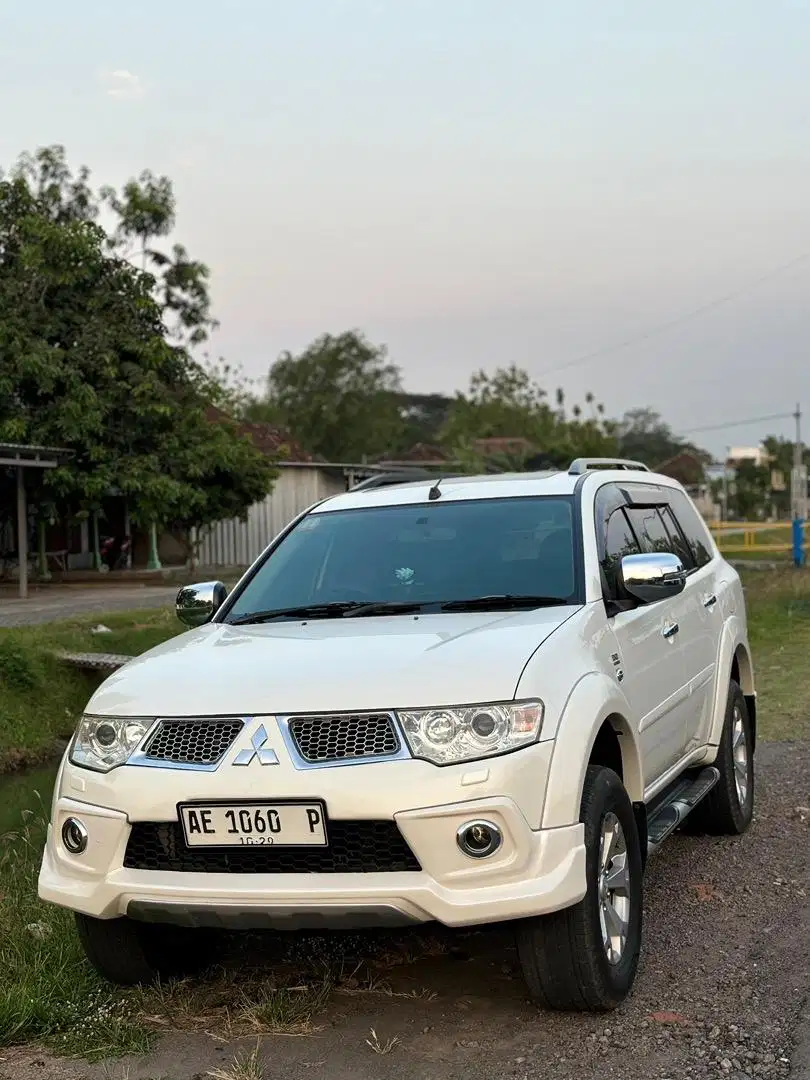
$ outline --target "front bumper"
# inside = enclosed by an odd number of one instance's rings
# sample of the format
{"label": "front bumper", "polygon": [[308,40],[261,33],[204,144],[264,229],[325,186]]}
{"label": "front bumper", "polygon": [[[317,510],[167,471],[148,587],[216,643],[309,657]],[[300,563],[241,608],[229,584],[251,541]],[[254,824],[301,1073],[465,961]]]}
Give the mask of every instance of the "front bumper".
{"label": "front bumper", "polygon": [[[64,797],[56,801],[39,879],[40,898],[103,920],[120,916],[192,926],[287,929],[392,925],[436,921],[452,927],[511,920],[551,912],[578,902],[585,895],[585,853],[583,825],[533,831],[510,798],[490,798],[399,813],[393,819],[422,866],[421,872],[242,874],[132,870],[122,865],[131,827],[125,814]],[[498,852],[486,860],[471,860],[458,849],[455,839],[458,826],[481,816],[497,824],[505,838]],[[86,852],[72,857],[61,844],[61,826],[67,816],[79,817],[91,838]]]}
{"label": "front bumper", "polygon": [[[276,768],[221,769],[206,773],[126,766],[101,775],[63,763],[57,781],[50,828],[39,880],[40,898],[97,918],[129,917],[191,925],[309,927],[373,925],[432,921],[458,926],[515,919],[562,909],[579,901],[586,891],[584,828],[575,821],[563,828],[540,829],[553,744],[541,742],[518,752],[480,762],[440,768],[415,760],[296,772],[283,757]],[[176,822],[178,801],[299,799],[305,796],[324,800],[328,822],[373,821],[394,822],[421,867],[420,871],[259,873],[197,872],[196,864],[180,869],[130,869],[124,863],[133,823]],[[502,831],[503,845],[489,858],[473,860],[461,852],[455,839],[459,826],[478,818],[492,821]],[[62,824],[70,815],[81,819],[90,838],[84,854],[71,856],[61,841]]]}

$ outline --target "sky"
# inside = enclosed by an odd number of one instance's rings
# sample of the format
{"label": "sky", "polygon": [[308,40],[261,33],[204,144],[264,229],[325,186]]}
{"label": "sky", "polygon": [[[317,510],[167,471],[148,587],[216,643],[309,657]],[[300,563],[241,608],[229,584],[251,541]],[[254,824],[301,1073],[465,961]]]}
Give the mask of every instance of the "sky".
{"label": "sky", "polygon": [[792,419],[747,422],[790,412],[803,401],[810,428],[810,0],[610,0],[194,0],[130,0],[126,3],[0,0],[0,167],[9,167],[22,150],[62,142],[73,165],[88,164],[97,182],[119,185],[145,168],[171,176],[178,199],[177,239],[211,268],[214,311],[221,324],[210,349],[259,379],[282,350],[298,351],[321,333],[357,328],[388,348],[409,390],[450,392],[467,387],[472,371],[517,363],[551,392],[561,385],[572,403],[592,391],[612,416],[636,406],[652,406],[679,432],[747,421],[690,436],[717,453],[774,434],[792,435]]}

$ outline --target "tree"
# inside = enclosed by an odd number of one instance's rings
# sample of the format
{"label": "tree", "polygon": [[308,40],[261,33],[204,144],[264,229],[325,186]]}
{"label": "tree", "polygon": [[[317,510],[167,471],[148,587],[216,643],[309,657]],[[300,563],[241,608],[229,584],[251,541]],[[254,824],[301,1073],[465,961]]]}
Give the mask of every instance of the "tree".
{"label": "tree", "polygon": [[438,442],[442,428],[446,422],[453,403],[453,398],[439,393],[425,394],[402,392],[399,396],[400,414],[404,424],[401,440],[401,450],[408,450],[417,443],[434,444]]}
{"label": "tree", "polygon": [[730,486],[730,502],[733,516],[738,520],[752,520],[763,517],[768,509],[771,483],[769,467],[757,465],[752,461],[741,461],[735,466],[733,479]]}
{"label": "tree", "polygon": [[325,333],[297,356],[286,351],[270,368],[265,397],[248,407],[248,419],[269,421],[281,425],[314,454],[330,461],[357,462],[375,458],[399,444],[404,427],[400,409],[401,382],[399,369],[388,361],[386,347],[373,345],[357,330],[335,336]]}
{"label": "tree", "polygon": [[96,221],[103,206],[112,211],[118,221],[106,241],[119,257],[134,261],[139,268],[154,274],[153,291],[171,335],[177,341],[192,345],[205,341],[217,324],[211,315],[208,266],[192,259],[182,244],[174,243],[169,254],[155,246],[155,241],[165,239],[175,229],[176,201],[171,180],[146,170],[125,184],[120,193],[108,185],[95,192],[90,183],[91,171],[83,165],[74,176],[68,164],[64,146],[54,145],[22,154],[11,171],[11,179],[22,180],[34,198],[41,213],[55,224]]}
{"label": "tree", "polygon": [[690,442],[675,435],[669,425],[664,422],[659,413],[649,408],[634,408],[625,413],[617,428],[619,450],[622,456],[641,461],[653,469],[684,451],[690,452],[705,465],[711,463],[711,455]]}
{"label": "tree", "polygon": [[145,169],[137,179],[131,179],[124,185],[120,194],[110,187],[103,187],[100,197],[118,217],[117,227],[110,240],[111,246],[126,258],[137,258],[143,271],[150,270],[156,275],[159,302],[174,338],[195,345],[204,342],[217,323],[211,316],[211,305],[208,287],[210,272],[205,264],[192,260],[183,246],[175,242],[170,256],[154,247],[154,241],[171,235],[176,221],[176,204],[172,183],[167,176],[157,176]]}
{"label": "tree", "polygon": [[521,457],[511,451],[490,458],[490,465],[511,469],[518,467],[564,467],[576,456],[607,456],[617,452],[610,422],[604,419],[602,406],[596,403],[592,395],[587,395],[588,415],[576,404],[568,416],[562,391],[557,391],[555,408],[549,404],[546,392],[535,383],[526,371],[513,365],[490,374],[480,370],[474,374],[467,394],[458,393],[441,434],[442,441],[454,460],[467,461],[479,440],[497,438],[524,439],[533,448]]}
{"label": "tree", "polygon": [[254,446],[249,436],[240,433],[237,423],[219,408],[212,409],[208,402],[216,397],[216,389],[210,386],[207,393],[196,392],[179,413],[179,425],[175,432],[177,442],[170,469],[183,482],[183,492],[176,504],[170,524],[186,538],[187,555],[192,568],[196,563],[198,550],[208,530],[221,520],[246,519],[249,508],[266,497],[278,472],[269,459]]}
{"label": "tree", "polygon": [[228,512],[247,507],[272,484],[272,466],[248,440],[209,423],[205,411],[220,399],[220,390],[183,348],[168,344],[152,276],[134,267],[110,247],[108,236],[89,214],[71,209],[71,185],[60,170],[58,157],[47,164],[56,180],[35,184],[22,172],[0,183],[0,440],[63,446],[74,451],[72,460],[42,477],[41,506],[56,506],[63,512],[94,513],[113,489],[127,500],[136,523],[207,520],[217,498]]}

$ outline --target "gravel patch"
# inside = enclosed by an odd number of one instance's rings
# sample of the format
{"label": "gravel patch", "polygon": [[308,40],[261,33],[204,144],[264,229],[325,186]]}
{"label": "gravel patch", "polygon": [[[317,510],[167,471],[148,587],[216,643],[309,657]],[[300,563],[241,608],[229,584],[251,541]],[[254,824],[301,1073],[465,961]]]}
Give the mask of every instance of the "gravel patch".
{"label": "gravel patch", "polygon": [[[377,1080],[381,1076],[401,1080],[587,1080],[750,1080],[802,1076],[798,1049],[795,1073],[790,1072],[795,1045],[807,1038],[802,1011],[810,989],[810,811],[810,744],[778,743],[759,747],[757,807],[753,827],[743,839],[674,836],[650,863],[646,882],[645,951],[634,995],[622,1008],[602,1017],[540,1013],[526,1002],[509,935],[504,929],[462,934],[432,932],[387,938],[383,948],[363,936],[299,939],[286,952],[290,964],[310,950],[327,962],[342,954],[346,973],[365,949],[366,964],[331,999],[310,1037],[266,1037],[261,1047],[265,1080]],[[227,1043],[209,1026],[206,1034],[169,1034],[150,1057],[96,1068],[25,1052],[0,1052],[0,1078],[55,1080],[105,1080],[109,1078],[190,1080],[226,1066],[240,1049],[252,1051],[257,1041]],[[371,1028],[385,1053],[374,1052]]]}

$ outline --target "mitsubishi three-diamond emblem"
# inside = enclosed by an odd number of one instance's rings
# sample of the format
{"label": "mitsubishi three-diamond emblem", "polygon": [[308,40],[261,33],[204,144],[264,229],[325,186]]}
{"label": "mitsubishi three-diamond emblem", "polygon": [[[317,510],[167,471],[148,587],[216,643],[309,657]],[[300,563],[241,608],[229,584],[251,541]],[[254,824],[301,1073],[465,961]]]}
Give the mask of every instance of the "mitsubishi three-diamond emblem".
{"label": "mitsubishi three-diamond emblem", "polygon": [[232,764],[236,766],[248,766],[256,758],[260,765],[279,765],[278,757],[273,749],[267,747],[268,737],[265,727],[261,725],[253,735],[251,739],[252,748],[240,750]]}

